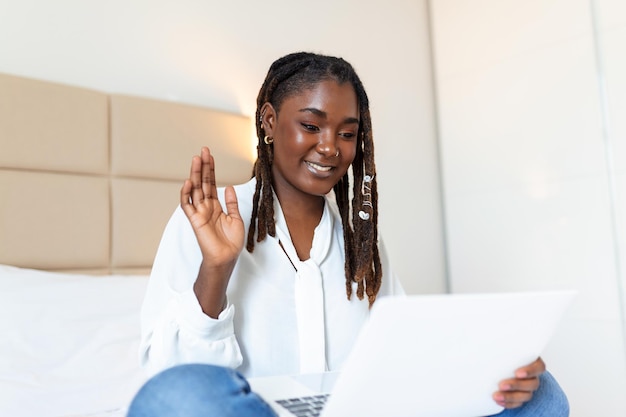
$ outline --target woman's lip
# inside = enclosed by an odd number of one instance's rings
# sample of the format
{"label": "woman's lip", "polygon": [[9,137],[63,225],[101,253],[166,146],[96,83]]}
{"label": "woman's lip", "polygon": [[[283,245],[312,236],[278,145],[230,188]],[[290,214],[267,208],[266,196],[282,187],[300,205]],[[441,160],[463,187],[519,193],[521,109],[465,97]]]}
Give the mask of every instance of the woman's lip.
{"label": "woman's lip", "polygon": [[322,165],[309,161],[305,161],[306,166],[314,173],[319,175],[320,174],[327,174],[331,172],[334,168],[335,167]]}

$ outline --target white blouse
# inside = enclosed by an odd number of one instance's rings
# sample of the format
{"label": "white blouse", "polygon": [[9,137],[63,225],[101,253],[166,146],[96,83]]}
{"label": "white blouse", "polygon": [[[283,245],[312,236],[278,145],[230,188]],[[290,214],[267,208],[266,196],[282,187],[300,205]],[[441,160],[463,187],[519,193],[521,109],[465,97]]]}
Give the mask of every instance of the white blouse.
{"label": "white blouse", "polygon": [[[320,372],[339,369],[352,347],[361,326],[369,315],[368,299],[360,300],[354,295],[348,301],[345,288],[343,228],[337,206],[332,198],[327,198],[322,218],[315,231],[309,260],[299,261],[278,201],[274,198],[277,237],[268,236],[263,242],[256,243],[253,253],[243,250],[232,273],[227,290],[228,305],[216,320],[203,313],[193,290],[201,261],[201,253],[191,225],[180,207],[176,209],[165,229],[154,263],[141,314],[142,338],[140,349],[141,361],[151,374],[171,366],[184,363],[208,363],[236,368],[247,377]],[[401,284],[392,271],[381,242],[380,249],[383,272],[383,282],[378,296],[404,294]],[[255,179],[235,187],[241,215],[244,220],[247,235],[255,184]],[[218,197],[224,207],[224,189],[218,189]],[[356,295],[356,283],[352,292]]]}

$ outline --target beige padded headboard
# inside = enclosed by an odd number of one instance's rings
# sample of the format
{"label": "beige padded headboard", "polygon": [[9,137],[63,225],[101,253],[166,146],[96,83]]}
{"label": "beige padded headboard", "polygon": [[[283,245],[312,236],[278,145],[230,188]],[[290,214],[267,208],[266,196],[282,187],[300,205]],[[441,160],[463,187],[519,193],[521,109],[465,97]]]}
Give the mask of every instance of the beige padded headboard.
{"label": "beige padded headboard", "polygon": [[191,157],[204,145],[209,146],[215,156],[217,182],[222,185],[244,182],[250,178],[252,170],[251,142],[253,127],[249,118],[234,114],[176,103],[119,95],[112,95],[86,89],[0,74],[0,263],[30,268],[97,273],[145,273],[149,271],[165,224],[178,203],[180,186],[188,174]]}

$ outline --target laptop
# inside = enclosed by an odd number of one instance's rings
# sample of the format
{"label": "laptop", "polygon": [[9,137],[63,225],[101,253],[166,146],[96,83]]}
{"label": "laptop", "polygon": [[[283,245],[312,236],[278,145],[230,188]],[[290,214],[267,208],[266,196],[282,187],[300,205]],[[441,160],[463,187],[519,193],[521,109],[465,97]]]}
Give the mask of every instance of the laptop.
{"label": "laptop", "polygon": [[[483,416],[499,413],[503,408],[493,401],[492,396],[501,380],[512,377],[515,369],[533,362],[542,352],[575,294],[574,290],[539,292],[472,294],[418,295],[379,298],[372,308],[369,321],[364,325],[341,371],[321,374],[250,378],[252,389],[269,403],[279,416],[364,417],[460,417]],[[305,410],[311,402],[313,411]]]}

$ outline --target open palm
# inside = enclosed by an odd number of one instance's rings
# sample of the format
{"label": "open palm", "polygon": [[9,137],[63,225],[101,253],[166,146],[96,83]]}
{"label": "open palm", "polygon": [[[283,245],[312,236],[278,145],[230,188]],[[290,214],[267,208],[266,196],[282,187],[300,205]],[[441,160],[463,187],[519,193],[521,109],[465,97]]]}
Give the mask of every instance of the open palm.
{"label": "open palm", "polygon": [[195,156],[192,160],[190,178],[186,180],[181,190],[181,206],[192,226],[199,244],[203,257],[203,263],[216,267],[235,262],[243,248],[245,229],[239,211],[236,193],[232,187],[227,187],[225,193],[226,213],[223,209],[217,197],[214,160],[207,147],[203,147],[200,156]]}

